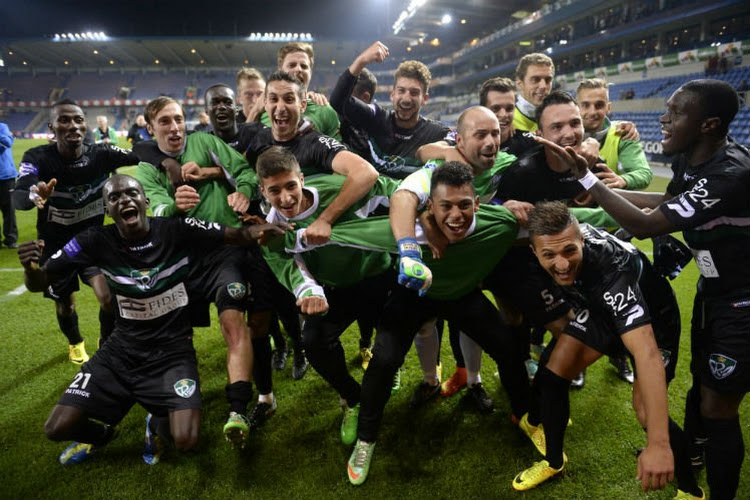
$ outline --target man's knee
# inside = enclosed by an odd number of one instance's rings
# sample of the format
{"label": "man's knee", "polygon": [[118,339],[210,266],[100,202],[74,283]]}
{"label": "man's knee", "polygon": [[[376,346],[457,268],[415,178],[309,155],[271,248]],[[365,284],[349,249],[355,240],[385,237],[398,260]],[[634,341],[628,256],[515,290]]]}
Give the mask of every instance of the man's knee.
{"label": "man's knee", "polygon": [[717,419],[730,419],[737,418],[739,414],[739,406],[743,398],[744,394],[721,394],[702,385],[701,390],[700,410],[702,418]]}
{"label": "man's knee", "polygon": [[75,312],[75,305],[72,294],[66,297],[62,297],[58,300],[55,300],[55,304],[56,312],[57,316],[66,317],[72,316]]}
{"label": "man's knee", "polygon": [[57,405],[50,414],[44,425],[44,431],[47,438],[53,441],[63,441],[68,440],[72,429],[78,420],[81,414],[80,410],[70,407]]}

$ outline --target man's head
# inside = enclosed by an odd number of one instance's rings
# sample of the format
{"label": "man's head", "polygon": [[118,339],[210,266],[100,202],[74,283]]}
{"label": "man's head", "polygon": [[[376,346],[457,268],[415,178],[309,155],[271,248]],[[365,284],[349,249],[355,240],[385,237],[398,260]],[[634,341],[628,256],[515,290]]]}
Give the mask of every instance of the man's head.
{"label": "man's head", "polygon": [[375,94],[377,86],[377,79],[373,73],[366,68],[363,68],[358,77],[357,82],[352,91],[352,96],[357,98],[368,104],[371,103]]}
{"label": "man's head", "polygon": [[473,174],[468,166],[459,162],[448,162],[435,169],[432,175],[429,208],[439,229],[451,243],[463,240],[466,236],[474,221],[474,214],[479,210],[479,200],[476,196],[473,184]]}
{"label": "man's head", "polygon": [[534,53],[523,56],[520,60],[516,69],[516,84],[518,89],[526,100],[534,106],[538,106],[546,96],[550,93],[555,70],[553,61],[547,55],[540,53]]}
{"label": "man's head", "polygon": [[96,118],[97,124],[99,129],[103,131],[107,130],[108,126],[108,120],[106,116],[102,115],[98,115]]}
{"label": "man's head", "polygon": [[302,117],[307,107],[306,92],[305,86],[297,77],[285,72],[277,71],[269,76],[265,94],[265,109],[271,121],[272,134],[275,140],[288,141],[295,137]]}
{"label": "man's head", "polygon": [[314,52],[312,47],[309,43],[295,42],[291,42],[280,48],[277,56],[278,70],[289,73],[297,77],[303,84],[306,88],[310,83],[314,61]]}
{"label": "man's head", "polygon": [[173,154],[179,154],[183,150],[185,142],[185,124],[184,113],[179,103],[170,97],[161,96],[152,100],[147,104],[145,114],[149,133],[153,136],[157,142],[159,147],[163,152]]}
{"label": "man's head", "polygon": [[531,247],[540,264],[553,278],[558,285],[565,286],[572,285],[581,270],[583,257],[583,237],[578,222],[563,202],[539,202],[529,214],[528,223],[528,228]]}
{"label": "man's head", "polygon": [[145,195],[142,185],[134,178],[126,175],[116,174],[107,180],[103,188],[103,196],[107,213],[114,221],[121,235],[127,239],[135,239],[143,236],[148,232],[149,226],[146,214],[149,202]]}
{"label": "man's head", "polygon": [[297,160],[291,151],[280,146],[274,146],[261,153],[256,162],[256,169],[260,184],[262,194],[275,209],[286,218],[293,218],[303,211],[304,199],[302,188],[304,184],[304,178]]}
{"label": "man's head", "polygon": [[84,113],[80,107],[73,101],[69,99],[63,99],[53,104],[50,113],[50,120],[48,124],[48,128],[54,135],[59,148],[71,150],[76,149],[82,145],[87,130],[87,126]]}
{"label": "man's head", "polygon": [[481,106],[473,106],[462,112],[457,121],[457,142],[456,147],[473,168],[474,172],[478,174],[491,168],[496,160],[501,142],[501,133],[497,118],[488,108]]}
{"label": "man's head", "polygon": [[729,125],[739,110],[739,97],[734,88],[726,82],[707,79],[689,81],[676,90],[668,100],[666,112],[660,118],[663,136],[662,145],[664,154],[669,155],[687,152],[707,139],[712,141],[723,138],[728,134]]}
{"label": "man's head", "polygon": [[210,122],[214,130],[218,133],[222,131],[232,131],[236,128],[235,115],[235,94],[229,86],[222,84],[216,84],[206,89],[205,94],[205,105],[206,113],[202,113]]}
{"label": "man's head", "polygon": [[595,133],[602,129],[605,118],[611,111],[611,103],[609,100],[609,94],[607,82],[599,77],[582,81],[577,88],[577,98],[580,109],[582,115],[584,128],[587,133]]}
{"label": "man's head", "polygon": [[561,146],[579,147],[583,138],[583,128],[581,114],[575,99],[565,91],[554,91],[544,98],[536,110],[536,120],[539,127],[538,134],[547,139]]}
{"label": "man's head", "polygon": [[256,101],[262,97],[265,91],[266,83],[262,75],[257,69],[244,67],[236,74],[237,92],[237,100],[242,105],[243,111],[247,117],[250,110],[254,105]]}
{"label": "man's head", "polygon": [[501,142],[505,142],[510,137],[512,129],[515,107],[515,85],[511,79],[503,77],[497,77],[488,80],[483,83],[479,93],[480,101],[480,105],[489,109],[494,113],[498,120],[501,131]]}
{"label": "man's head", "polygon": [[142,128],[147,126],[147,123],[144,115],[142,114],[137,114],[135,122],[137,126]]}
{"label": "man's head", "polygon": [[394,87],[391,93],[391,100],[395,113],[397,125],[404,128],[411,128],[417,124],[421,107],[426,104],[429,96],[429,88],[431,80],[431,74],[427,66],[418,61],[403,61],[398,67],[395,73]]}

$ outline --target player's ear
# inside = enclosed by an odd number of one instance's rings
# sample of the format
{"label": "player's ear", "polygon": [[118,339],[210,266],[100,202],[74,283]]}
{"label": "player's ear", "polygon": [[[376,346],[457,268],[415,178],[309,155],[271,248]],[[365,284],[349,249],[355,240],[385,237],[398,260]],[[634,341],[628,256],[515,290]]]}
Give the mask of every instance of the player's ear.
{"label": "player's ear", "polygon": [[721,119],[718,117],[711,117],[706,119],[702,122],[700,127],[702,133],[712,133],[719,127],[721,123]]}
{"label": "player's ear", "polygon": [[480,201],[479,196],[475,196],[474,205],[474,213],[477,213],[479,209],[480,203]]}
{"label": "player's ear", "polygon": [[304,186],[304,174],[300,172],[299,177],[301,186],[305,187]]}

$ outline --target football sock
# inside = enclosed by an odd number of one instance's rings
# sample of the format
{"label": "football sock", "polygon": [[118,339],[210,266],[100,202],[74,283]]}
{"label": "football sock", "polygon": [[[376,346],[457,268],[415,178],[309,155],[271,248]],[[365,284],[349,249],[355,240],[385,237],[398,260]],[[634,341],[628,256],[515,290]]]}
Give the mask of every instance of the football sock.
{"label": "football sock", "polygon": [[272,404],[274,399],[274,395],[273,392],[270,392],[266,394],[259,394],[258,401],[259,403],[263,403]]}
{"label": "football sock", "polygon": [[473,385],[478,381],[479,373],[481,366],[482,349],[476,342],[463,333],[461,333],[459,340],[467,371],[467,382],[469,386]]}
{"label": "football sock", "polygon": [[108,443],[111,439],[115,432],[114,427],[109,426],[98,423],[90,419],[86,419],[71,431],[71,440],[84,443],[88,443],[97,446],[102,446]]}
{"label": "football sock", "polygon": [[705,446],[707,480],[710,490],[710,496],[712,500],[734,499],[738,487],[741,467],[744,457],[744,446],[739,417],[729,419],[714,419],[704,418],[703,422],[705,427],[707,440]]}
{"label": "football sock", "polygon": [[100,330],[100,339],[99,346],[103,345],[113,331],[115,324],[115,314],[111,311],[106,311],[100,308],[99,312]]}
{"label": "football sock", "polygon": [[230,411],[242,414],[244,415],[247,411],[247,407],[253,396],[253,392],[252,383],[248,381],[239,381],[229,384],[225,388],[226,396],[230,406]]}
{"label": "football sock", "polygon": [[705,439],[705,431],[703,427],[703,422],[700,413],[700,385],[694,379],[693,384],[687,393],[685,405],[685,415],[683,423],[683,427],[686,437],[688,445],[692,445],[697,440],[701,440]]}
{"label": "football sock", "polygon": [[436,359],[439,348],[439,342],[436,329],[432,322],[430,322],[422,327],[414,339],[415,346],[423,375],[423,380],[429,384],[434,385],[438,383]]}
{"label": "football sock", "polygon": [[285,351],[287,347],[286,345],[286,341],[280,329],[279,323],[278,316],[274,313],[271,318],[268,329],[268,334],[273,340],[275,349]]}
{"label": "football sock", "polygon": [[451,348],[457,368],[462,367],[466,367],[462,350],[461,341],[461,337],[465,337],[461,333],[458,328],[452,327],[449,322],[449,339]]}
{"label": "football sock", "polygon": [[260,394],[269,394],[272,390],[272,369],[271,362],[272,354],[269,335],[252,339],[254,357],[253,370],[253,376],[257,389]]}
{"label": "football sock", "polygon": [[70,316],[65,316],[57,315],[57,321],[62,332],[66,337],[70,345],[74,345],[84,341],[79,331],[78,318],[77,313],[73,312]]}
{"label": "football sock", "polygon": [[702,496],[701,490],[696,480],[692,467],[688,451],[687,440],[686,436],[682,429],[670,418],[668,424],[670,443],[674,458],[675,466],[675,475],[679,489],[698,497]]}
{"label": "football sock", "polygon": [[559,469],[563,464],[563,443],[570,411],[569,390],[570,381],[558,376],[544,366],[537,373],[537,378],[540,385],[541,395],[541,406],[546,443],[546,458],[552,468]]}
{"label": "football sock", "polygon": [[542,396],[540,383],[538,378],[542,368],[545,368],[547,362],[556,343],[556,339],[553,339],[547,346],[540,357],[537,374],[532,383],[531,390],[531,398],[529,408],[529,414],[528,419],[529,423],[535,426],[538,426],[542,418],[541,401]]}

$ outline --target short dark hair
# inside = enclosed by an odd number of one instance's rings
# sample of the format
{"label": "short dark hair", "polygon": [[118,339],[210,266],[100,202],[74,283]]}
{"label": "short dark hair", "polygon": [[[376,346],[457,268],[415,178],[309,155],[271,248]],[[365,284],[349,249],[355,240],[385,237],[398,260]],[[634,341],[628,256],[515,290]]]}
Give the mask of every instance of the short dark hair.
{"label": "short dark hair", "polygon": [[736,115],[739,109],[739,97],[736,91],[731,85],[724,81],[709,79],[691,80],[677,89],[687,92],[692,92],[698,99],[702,113],[702,118],[717,117],[721,120],[721,124],[718,131],[725,136],[728,132],[730,124]]}
{"label": "short dark hair", "polygon": [[[301,100],[304,101],[306,100],[307,90],[305,84],[297,77],[287,72],[282,71],[278,70],[270,74],[267,80],[267,84],[269,84],[275,81],[283,81],[297,85],[298,89],[297,93]],[[265,96],[268,92],[268,85],[266,85]]]}
{"label": "short dark hair", "polygon": [[55,109],[61,106],[68,105],[73,106],[80,107],[78,103],[77,102],[73,100],[68,98],[64,98],[57,101],[53,103],[50,109],[50,120],[55,110]]}
{"label": "short dark hair", "polygon": [[540,105],[536,108],[535,115],[535,120],[538,126],[541,124],[541,117],[546,107],[553,105],[573,103],[577,106],[578,104],[575,98],[571,94],[566,91],[559,90],[555,90],[545,97]]}
{"label": "short dark hair", "polygon": [[360,94],[363,92],[369,92],[370,96],[374,96],[377,86],[377,79],[373,73],[365,67],[360,73],[357,79],[357,81],[351,94]]}
{"label": "short dark hair", "polygon": [[557,201],[546,201],[537,203],[534,208],[529,214],[527,227],[530,239],[537,236],[554,235],[561,233],[567,228],[572,225],[578,226],[578,221],[569,209],[563,202]]}
{"label": "short dark hair", "polygon": [[433,193],[438,185],[446,185],[456,187],[460,187],[469,184],[474,192],[472,169],[467,165],[461,162],[455,161],[451,161],[439,166],[434,170],[431,178],[430,191]]}
{"label": "short dark hair", "polygon": [[414,60],[408,60],[399,64],[394,75],[394,89],[396,81],[400,78],[408,78],[417,80],[421,85],[423,93],[428,95],[432,76],[430,71],[424,63]]}
{"label": "short dark hair", "polygon": [[479,95],[479,103],[482,107],[487,105],[487,96],[490,91],[494,91],[502,93],[513,92],[515,93],[516,87],[514,83],[511,79],[504,77],[495,77],[484,82],[481,87]]}
{"label": "short dark hair", "polygon": [[184,115],[184,110],[180,104],[174,99],[170,97],[166,96],[160,96],[154,99],[153,99],[147,103],[145,110],[145,118],[148,124],[152,124],[152,121],[160,111],[168,105],[172,103],[178,104]]}
{"label": "short dark hair", "polygon": [[281,146],[272,146],[259,155],[256,161],[256,171],[259,178],[264,179],[283,173],[293,173],[300,175],[301,169],[297,159],[291,151]]}
{"label": "short dark hair", "polygon": [[208,92],[218,88],[225,88],[229,89],[234,95],[234,91],[232,88],[225,84],[221,83],[217,83],[212,85],[205,89],[204,94],[204,99],[206,107],[208,107]]}

